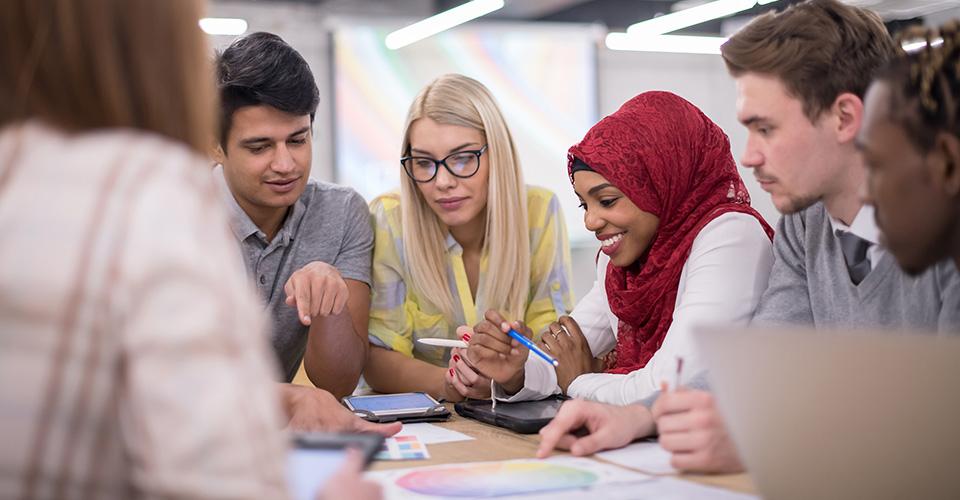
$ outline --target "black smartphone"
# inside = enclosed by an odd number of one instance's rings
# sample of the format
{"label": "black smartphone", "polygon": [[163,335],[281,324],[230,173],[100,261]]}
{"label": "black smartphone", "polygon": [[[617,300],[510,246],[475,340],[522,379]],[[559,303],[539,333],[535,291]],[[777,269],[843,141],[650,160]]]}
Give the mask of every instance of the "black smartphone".
{"label": "black smartphone", "polygon": [[510,403],[498,402],[494,410],[490,400],[483,401],[474,400],[456,403],[455,410],[459,415],[493,425],[505,428],[521,434],[531,434],[537,432],[554,418],[565,399],[559,398],[550,398],[545,400]]}
{"label": "black smartphone", "polygon": [[369,463],[380,448],[384,440],[382,436],[374,434],[345,434],[301,433],[293,436],[293,446],[289,452],[288,461],[288,484],[295,500],[315,500],[332,475],[344,464],[348,448],[358,449],[363,456],[365,463]]}

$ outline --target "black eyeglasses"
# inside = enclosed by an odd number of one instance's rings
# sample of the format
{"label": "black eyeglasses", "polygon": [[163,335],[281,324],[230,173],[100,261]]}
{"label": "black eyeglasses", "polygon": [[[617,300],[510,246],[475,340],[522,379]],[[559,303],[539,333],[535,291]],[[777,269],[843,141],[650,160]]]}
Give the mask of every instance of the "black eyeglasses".
{"label": "black eyeglasses", "polygon": [[440,166],[443,165],[451,175],[460,178],[468,178],[476,174],[479,169],[480,157],[487,149],[487,144],[477,150],[461,151],[453,153],[440,160],[427,157],[406,156],[401,159],[401,163],[408,176],[416,182],[423,183],[432,181],[436,176]]}

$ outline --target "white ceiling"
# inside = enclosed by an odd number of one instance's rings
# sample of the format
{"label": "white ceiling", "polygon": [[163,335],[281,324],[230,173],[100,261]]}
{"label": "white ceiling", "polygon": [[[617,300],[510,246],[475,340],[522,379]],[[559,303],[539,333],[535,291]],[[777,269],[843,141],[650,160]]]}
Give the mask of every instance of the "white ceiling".
{"label": "white ceiling", "polygon": [[[710,0],[506,0],[504,8],[493,14],[490,18],[521,20],[547,20],[604,23],[611,26],[625,25],[679,8],[691,7]],[[425,17],[460,3],[465,0],[213,0],[213,4],[228,4],[290,2],[315,6],[320,14],[343,14],[377,16]],[[847,3],[864,7],[876,11],[886,20],[908,19],[931,16],[930,21],[941,22],[951,17],[960,17],[960,0],[840,0]],[[782,0],[768,7],[793,3],[797,0]],[[566,11],[567,15],[556,16]]]}
{"label": "white ceiling", "polygon": [[908,19],[960,8],[960,0],[844,0],[848,3],[870,9],[875,11],[887,20],[898,19]]}

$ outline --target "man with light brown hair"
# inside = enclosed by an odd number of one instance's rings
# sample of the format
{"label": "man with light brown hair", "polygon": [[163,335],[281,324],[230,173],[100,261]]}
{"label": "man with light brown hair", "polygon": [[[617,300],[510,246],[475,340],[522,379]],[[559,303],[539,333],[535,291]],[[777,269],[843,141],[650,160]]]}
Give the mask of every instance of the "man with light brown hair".
{"label": "man with light brown hair", "polygon": [[[731,75],[737,80],[737,118],[748,130],[747,144],[740,163],[751,170],[782,214],[774,241],[774,262],[767,288],[754,315],[754,324],[954,331],[960,330],[960,279],[953,264],[945,261],[913,278],[902,271],[880,243],[872,207],[863,205],[859,196],[867,178],[863,162],[853,142],[861,126],[864,95],[873,75],[896,53],[895,45],[877,14],[833,0],[811,0],[753,20],[724,44],[720,49]],[[661,445],[673,453],[672,464],[679,469],[706,472],[734,472],[744,469],[710,393],[702,390],[683,390],[662,394],[651,407]],[[629,412],[598,408],[588,403],[572,406],[576,419],[562,413],[546,431],[544,446],[557,442],[571,448],[576,438],[554,436],[584,424],[592,431],[590,446],[603,448],[615,444],[601,439],[603,425],[645,430],[645,407]],[[581,445],[575,451],[592,452]]]}
{"label": "man with light brown hair", "polygon": [[[863,98],[874,75],[896,54],[896,46],[877,14],[833,0],[812,0],[754,20],[722,46],[721,53],[732,76],[737,80],[737,118],[748,130],[748,141],[740,163],[753,171],[762,188],[770,194],[776,207],[783,213],[774,242],[774,264],[768,284],[752,321],[756,325],[797,325],[818,328],[858,328],[943,332],[960,331],[960,278],[953,263],[945,260],[914,277],[901,270],[880,240],[872,206],[864,205],[860,197],[866,181],[866,169],[854,142],[863,120]],[[742,468],[710,395],[702,391],[683,391],[663,396],[653,407],[662,446],[674,454],[675,463],[692,459],[695,467],[708,470],[730,471]]]}

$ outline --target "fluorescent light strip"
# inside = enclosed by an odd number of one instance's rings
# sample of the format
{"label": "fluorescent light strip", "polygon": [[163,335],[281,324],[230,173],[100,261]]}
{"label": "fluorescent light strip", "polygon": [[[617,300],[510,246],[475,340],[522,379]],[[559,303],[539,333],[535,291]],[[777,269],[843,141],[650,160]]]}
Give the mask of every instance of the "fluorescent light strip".
{"label": "fluorescent light strip", "polygon": [[605,43],[607,48],[612,50],[700,54],[720,54],[720,46],[728,39],[724,37],[716,37],[668,35],[635,36],[627,33],[609,33],[606,37]]}
{"label": "fluorescent light strip", "polygon": [[[901,46],[904,51],[908,53],[916,52],[925,48],[929,43],[925,40],[918,40],[916,41],[904,41]],[[937,38],[930,41],[929,44],[930,47],[935,47],[939,46],[943,44],[943,38]]]}
{"label": "fluorescent light strip", "polygon": [[653,18],[649,20],[636,23],[628,27],[627,33],[640,36],[665,34],[712,20],[729,16],[753,8],[756,4],[764,5],[778,0],[718,0],[698,6]]}
{"label": "fluorescent light strip", "polygon": [[239,35],[247,31],[248,25],[244,19],[235,18],[200,18],[199,25],[203,31],[211,35]]}
{"label": "fluorescent light strip", "polygon": [[385,43],[388,48],[395,50],[416,42],[495,11],[504,6],[504,0],[474,0],[459,6],[435,15],[391,33],[386,37]]}

